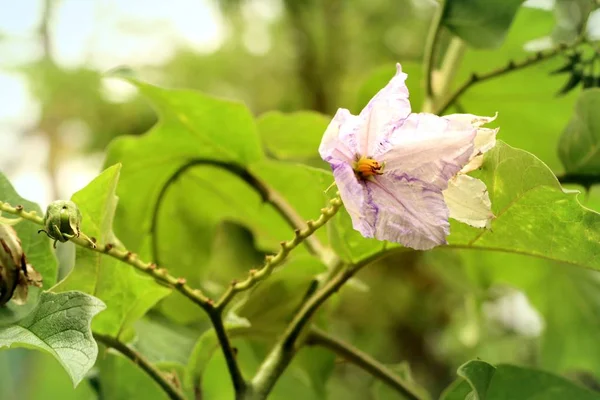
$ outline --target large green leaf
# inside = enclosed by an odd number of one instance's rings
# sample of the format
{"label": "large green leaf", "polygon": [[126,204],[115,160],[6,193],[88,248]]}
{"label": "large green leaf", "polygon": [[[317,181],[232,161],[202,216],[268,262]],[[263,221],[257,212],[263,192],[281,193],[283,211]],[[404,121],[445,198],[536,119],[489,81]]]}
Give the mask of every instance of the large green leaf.
{"label": "large green leaf", "polygon": [[[51,248],[51,243],[45,235],[36,233],[41,227],[27,221],[23,221],[14,226],[18,236],[21,241],[23,249],[28,261],[43,277],[43,288],[48,289],[56,282],[58,269],[56,259]],[[0,326],[2,326],[18,320],[26,315],[35,307],[41,290],[32,286],[29,289],[28,303],[24,305],[17,305],[12,302],[7,303],[4,307],[0,307]],[[7,202],[13,206],[22,205],[28,211],[34,211],[41,216],[44,214],[38,205],[19,196],[5,176],[0,172],[0,202]],[[16,217],[4,214],[3,217],[10,218]]]}
{"label": "large green leaf", "polygon": [[246,107],[241,104],[209,97],[197,92],[185,90],[169,90],[138,82],[134,82],[144,96],[149,99],[159,114],[159,122],[151,131],[140,137],[121,137],[112,142],[108,151],[106,166],[119,162],[123,163],[121,184],[117,192],[121,200],[119,206],[120,216],[117,220],[115,228],[120,238],[133,250],[139,251],[149,229],[154,206],[161,188],[179,168],[193,159],[201,158],[225,161],[243,165],[261,159],[262,153],[256,129],[252,116]]}
{"label": "large green leaf", "polygon": [[600,174],[600,117],[597,111],[600,104],[600,89],[591,89],[582,92],[575,106],[575,110],[573,116],[564,130],[559,143],[559,155],[567,173],[578,174]]}
{"label": "large green leaf", "polygon": [[[457,399],[462,398],[472,400],[523,400],[534,399],[555,400],[572,399],[585,400],[600,399],[600,394],[594,393],[576,385],[561,377],[537,370],[502,364],[494,366],[479,360],[472,360],[460,367],[458,373],[471,387],[472,391],[464,398],[464,385],[454,385],[442,396],[443,400]],[[461,393],[458,397],[456,392]]]}
{"label": "large green leaf", "polygon": [[[116,336],[121,334],[163,297],[170,293],[169,289],[159,285],[152,279],[137,272],[130,266],[114,258],[82,247],[77,247],[75,267],[67,277],[55,287],[54,291],[80,290],[98,297],[106,303],[108,310],[94,320],[94,329],[101,333]],[[120,164],[107,169],[83,189],[73,195],[72,200],[78,205],[83,217],[81,228],[84,233],[91,237],[95,237],[99,243],[115,243],[115,237],[112,231],[112,224],[117,203],[115,192],[119,178]]]}
{"label": "large green leaf", "polygon": [[67,292],[56,294],[47,292],[43,292],[40,297],[40,301],[34,311],[14,325],[0,329],[0,347],[22,347],[38,349],[48,352],[56,358],[69,374],[75,386],[79,383],[95,362],[98,350],[92,335],[90,327],[92,318],[105,307],[101,301],[89,295],[79,292]]}
{"label": "large green leaf", "polygon": [[287,114],[277,111],[273,111],[263,114],[257,121],[257,125],[266,150],[269,155],[278,160],[299,161],[328,169],[330,167],[319,157],[318,150],[323,135],[331,119],[330,117],[313,111],[301,111]]}
{"label": "large green leaf", "polygon": [[470,45],[477,48],[498,48],[502,43],[519,8],[525,0],[447,0],[442,18],[442,23],[447,27],[456,35],[465,41]]}

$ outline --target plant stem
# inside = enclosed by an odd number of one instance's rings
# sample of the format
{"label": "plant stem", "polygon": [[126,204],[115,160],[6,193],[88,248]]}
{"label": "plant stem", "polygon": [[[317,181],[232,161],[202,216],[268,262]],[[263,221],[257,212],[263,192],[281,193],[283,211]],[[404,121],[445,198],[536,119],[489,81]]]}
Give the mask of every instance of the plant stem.
{"label": "plant stem", "polygon": [[154,366],[142,355],[131,347],[115,338],[110,336],[94,332],[93,335],[96,341],[100,342],[107,346],[107,347],[115,349],[141,368],[145,372],[159,385],[172,400],[185,400],[186,398],[174,384],[168,380],[160,370]]}
{"label": "plant stem", "polygon": [[242,395],[246,389],[247,384],[242,374],[236,359],[236,353],[233,347],[232,347],[223,322],[222,315],[222,310],[215,308],[213,308],[208,314],[211,321],[221,347],[233,385],[237,397]]}
{"label": "plant stem", "polygon": [[558,175],[557,178],[561,184],[578,184],[582,186],[587,189],[596,184],[600,184],[600,175],[596,174],[595,175],[591,174],[580,174],[566,173],[568,174]]}
{"label": "plant stem", "polygon": [[405,398],[412,400],[421,400],[422,398],[409,383],[406,382],[383,364],[378,361],[369,355],[350,345],[316,328],[312,328],[308,334],[305,344],[309,346],[320,346],[325,347],[344,359],[356,365],[393,388]]}
{"label": "plant stem", "polygon": [[442,114],[448,110],[457,100],[461,96],[471,87],[476,84],[531,66],[554,57],[566,51],[574,48],[583,43],[585,39],[581,37],[569,45],[565,44],[561,44],[548,51],[540,51],[522,61],[518,62],[511,60],[504,66],[482,74],[475,73],[454,92],[447,96],[441,104],[437,105],[433,111],[436,114]]}
{"label": "plant stem", "polygon": [[437,11],[435,11],[433,20],[429,31],[425,48],[423,64],[424,62],[424,83],[425,95],[429,102],[433,102],[435,99],[435,95],[433,85],[433,72],[435,68],[435,53],[437,41],[442,26],[441,24],[446,4],[445,0],[440,0]]}
{"label": "plant stem", "polygon": [[[163,200],[169,187],[183,174],[191,168],[198,166],[210,166],[223,169],[237,176],[251,187],[259,194],[263,201],[271,205],[293,229],[306,229],[306,222],[286,200],[276,191],[261,180],[245,167],[234,163],[208,159],[199,158],[190,160],[178,168],[168,179],[162,186],[155,203],[151,219],[151,224],[150,231],[152,244],[153,260],[155,263],[160,264],[158,253],[158,217]],[[326,263],[330,262],[331,255],[325,247],[316,236],[308,236],[304,242],[308,250]]]}
{"label": "plant stem", "polygon": [[377,254],[364,259],[342,270],[329,281],[311,297],[305,303],[288,326],[285,333],[265,359],[259,368],[251,383],[249,399],[256,400],[265,400],[277,381],[293,358],[297,348],[297,342],[304,328],[314,314],[324,302],[341,288],[343,284],[347,281],[363,267],[369,264],[374,260],[379,259],[381,256]]}
{"label": "plant stem", "polygon": [[[99,253],[106,254],[119,260],[154,278],[158,282],[179,292],[196,304],[207,311],[213,308],[213,302],[198,289],[194,289],[187,285],[185,279],[176,277],[169,274],[166,269],[159,267],[154,263],[147,262],[139,259],[137,255],[124,249],[118,249],[112,244],[108,243],[104,244],[96,243],[94,247],[87,241],[80,237],[75,237],[69,240],[80,246]],[[39,225],[43,225],[43,218],[39,216],[34,212],[29,212],[25,210],[20,206],[13,207],[7,203],[0,202],[0,211],[2,211],[16,215]]]}
{"label": "plant stem", "polygon": [[236,293],[250,289],[258,282],[265,279],[271,274],[275,267],[281,264],[287,257],[290,252],[307,238],[311,237],[315,231],[326,224],[337,212],[342,205],[341,198],[337,197],[330,200],[330,207],[321,209],[321,214],[316,221],[307,221],[305,230],[295,229],[295,236],[292,240],[281,242],[281,248],[277,254],[267,256],[264,264],[262,268],[258,270],[251,270],[248,277],[244,280],[240,282],[235,281],[229,286],[228,290],[224,293],[215,306],[215,308],[222,310],[232,300]]}

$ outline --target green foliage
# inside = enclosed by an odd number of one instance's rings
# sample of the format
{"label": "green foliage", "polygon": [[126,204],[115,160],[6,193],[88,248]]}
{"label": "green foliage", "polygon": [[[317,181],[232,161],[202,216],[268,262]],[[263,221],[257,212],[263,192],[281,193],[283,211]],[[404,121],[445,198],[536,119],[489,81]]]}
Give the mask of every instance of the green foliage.
{"label": "green foliage", "polygon": [[[94,329],[100,333],[119,336],[161,299],[170,293],[169,289],[156,285],[152,279],[142,276],[132,268],[112,257],[78,247],[76,251],[76,263],[74,268],[66,278],[55,287],[54,291],[80,290],[93,295],[105,302],[108,310],[94,320]],[[117,201],[115,194],[121,166],[116,165],[107,169],[83,189],[73,195],[72,201],[79,205],[82,216],[81,230],[95,239],[101,244],[116,243],[116,239],[112,231],[112,227]]]}
{"label": "green foliage", "polygon": [[[14,226],[18,236],[21,241],[23,249],[29,263],[42,275],[43,281],[43,288],[47,289],[56,283],[58,269],[56,259],[51,250],[50,243],[44,235],[38,234],[38,227],[32,224],[21,222]],[[0,327],[19,320],[28,314],[36,305],[41,290],[35,287],[29,287],[28,303],[23,306],[17,306],[13,302],[9,302],[5,307],[0,307]],[[38,205],[19,196],[5,176],[0,172],[0,201],[7,202],[13,206],[21,205],[28,210],[34,211],[40,215],[44,214]]]}
{"label": "green foliage", "polygon": [[80,292],[68,292],[56,294],[45,292],[40,295],[40,301],[35,309],[25,318],[13,325],[0,329],[0,347],[22,347],[38,349],[49,353],[57,359],[68,373],[76,386],[94,364],[98,351],[96,343],[93,339],[90,327],[92,318],[105,308],[104,304],[96,298]]}
{"label": "green foliage", "polygon": [[494,366],[482,361],[475,360],[467,362],[458,369],[458,373],[473,390],[464,397],[465,387],[464,383],[453,386],[441,399],[446,400],[463,399],[476,400],[499,400],[503,399],[522,400],[535,398],[551,400],[574,399],[590,400],[600,398],[600,395],[584,389],[560,377],[537,370],[502,364]]}
{"label": "green foliage", "polygon": [[559,155],[567,173],[580,174],[596,174],[600,172],[600,149],[598,148],[600,139],[600,120],[598,116],[597,110],[600,105],[600,89],[582,91],[575,106],[575,110],[571,119],[565,128],[559,142]]}
{"label": "green foliage", "polygon": [[447,0],[442,18],[442,23],[446,26],[456,35],[467,42],[470,45],[477,48],[496,48],[501,45],[519,8],[525,0],[496,0],[492,1],[484,0]]}

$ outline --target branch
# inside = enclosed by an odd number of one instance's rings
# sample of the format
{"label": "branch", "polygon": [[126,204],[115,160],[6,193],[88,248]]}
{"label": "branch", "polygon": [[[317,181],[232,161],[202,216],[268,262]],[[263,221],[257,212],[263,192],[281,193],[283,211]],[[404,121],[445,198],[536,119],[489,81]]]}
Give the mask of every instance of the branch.
{"label": "branch", "polygon": [[252,400],[264,400],[270,392],[295,355],[297,341],[304,328],[314,314],[325,301],[340,289],[345,282],[346,282],[363,267],[382,257],[379,253],[377,253],[360,261],[353,265],[349,266],[338,273],[319,290],[305,303],[289,325],[283,336],[266,358],[259,368],[251,383]]}
{"label": "branch", "polygon": [[510,60],[506,66],[495,69],[486,73],[480,74],[473,73],[469,79],[465,82],[454,92],[448,96],[443,103],[435,108],[434,113],[440,115],[447,111],[449,107],[453,105],[457,100],[461,96],[471,87],[476,84],[516,71],[523,69],[554,57],[566,51],[575,48],[586,40],[583,38],[579,38],[569,45],[563,43],[547,51],[540,51],[522,61],[518,62]]}
{"label": "branch", "polygon": [[[103,244],[96,243],[94,247],[87,241],[79,237],[73,237],[70,241],[80,246],[96,252],[106,254],[119,260],[154,278],[158,282],[179,292],[196,304],[208,312],[213,306],[213,302],[198,289],[192,289],[186,282],[184,278],[178,278],[168,274],[167,270],[158,266],[154,263],[146,262],[139,259],[137,255],[129,251],[115,248],[113,244],[109,243]],[[39,216],[34,212],[29,212],[25,210],[20,206],[13,207],[7,203],[0,202],[0,211],[2,211],[16,215],[39,225],[43,225],[43,218]]]}
{"label": "branch", "polygon": [[[159,263],[157,233],[158,217],[162,201],[169,187],[184,173],[190,168],[203,165],[216,167],[224,169],[238,177],[245,182],[259,194],[263,201],[273,206],[276,210],[293,229],[305,229],[306,225],[305,221],[296,211],[280,194],[257,177],[244,167],[240,165],[228,162],[200,158],[190,160],[178,168],[163,185],[160,191],[153,210],[150,229],[152,253],[154,262]],[[308,250],[322,260],[327,263],[330,256],[325,247],[316,236],[306,237],[305,244]]]}
{"label": "branch", "polygon": [[215,308],[222,310],[232,300],[236,293],[250,289],[258,282],[265,279],[271,274],[275,267],[281,264],[292,250],[305,240],[311,237],[315,231],[326,224],[337,212],[342,204],[340,197],[330,200],[330,207],[322,209],[319,218],[315,221],[310,220],[306,224],[306,228],[302,230],[298,229],[295,230],[295,236],[292,240],[281,242],[281,248],[277,254],[266,256],[265,263],[261,269],[250,271],[248,278],[240,282],[234,281],[216,304]]}
{"label": "branch", "polygon": [[113,337],[94,332],[93,335],[97,342],[101,342],[108,347],[116,350],[137,365],[164,390],[171,400],[186,400],[185,396],[167,379],[161,371],[154,366],[141,354],[126,344]]}
{"label": "branch", "polygon": [[339,340],[316,328],[312,328],[306,339],[305,344],[311,346],[322,346],[332,351],[339,356],[361,368],[375,377],[379,379],[394,389],[407,399],[414,400],[421,400],[421,397],[412,386],[384,365],[369,355],[350,345]]}
{"label": "branch", "polygon": [[424,77],[425,95],[430,101],[434,99],[433,78],[435,52],[437,40],[442,26],[442,20],[446,5],[446,0],[440,0],[438,8],[435,12],[434,16],[427,39],[424,55]]}
{"label": "branch", "polygon": [[600,175],[598,174],[592,175],[594,174],[577,174],[567,173],[563,175],[557,176],[557,178],[561,184],[578,184],[582,186],[587,189],[596,184],[600,184]]}

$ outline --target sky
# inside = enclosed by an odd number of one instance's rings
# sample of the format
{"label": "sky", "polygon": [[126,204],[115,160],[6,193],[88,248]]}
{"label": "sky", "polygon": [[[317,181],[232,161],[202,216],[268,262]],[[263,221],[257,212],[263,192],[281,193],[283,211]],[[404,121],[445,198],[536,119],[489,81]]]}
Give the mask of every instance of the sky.
{"label": "sky", "polygon": [[[133,67],[145,65],[160,65],[169,59],[178,47],[186,46],[198,52],[210,52],[218,49],[226,34],[226,29],[214,0],[58,0],[56,4],[50,29],[51,44],[55,61],[63,67],[72,68],[85,65],[103,72],[122,65]],[[0,0],[0,170],[5,173],[22,196],[39,203],[43,208],[51,201],[48,177],[45,170],[48,145],[43,137],[30,132],[39,117],[39,104],[30,92],[26,78],[15,69],[21,65],[38,59],[42,53],[37,32],[43,10],[43,0]],[[97,174],[102,163],[102,155],[87,155],[77,159],[68,160],[59,173],[66,197],[84,186]],[[131,94],[132,90],[128,85],[111,80],[106,80],[106,92],[113,98],[122,98]]]}

